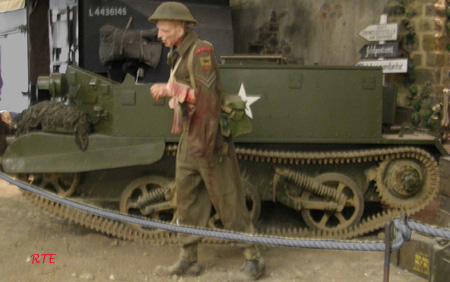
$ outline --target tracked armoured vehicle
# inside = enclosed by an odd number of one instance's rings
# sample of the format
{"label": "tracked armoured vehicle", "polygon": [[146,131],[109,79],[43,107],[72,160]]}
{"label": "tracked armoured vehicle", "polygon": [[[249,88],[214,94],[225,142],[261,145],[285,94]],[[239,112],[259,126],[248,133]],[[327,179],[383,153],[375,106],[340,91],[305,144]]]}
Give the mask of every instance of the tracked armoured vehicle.
{"label": "tracked armoured vehicle", "polygon": [[[296,237],[335,238],[353,238],[383,227],[386,221],[404,213],[413,214],[427,207],[438,193],[439,176],[437,158],[447,153],[435,138],[424,133],[386,131],[394,122],[396,97],[392,89],[382,86],[382,72],[380,68],[305,66],[284,64],[282,58],[269,58],[276,63],[267,63],[268,58],[243,57],[226,57],[221,67],[221,75],[226,95],[241,95],[246,104],[246,114],[252,118],[253,132],[238,137],[235,141],[241,172],[248,197],[248,207],[261,233]],[[157,220],[172,222],[176,219],[176,207],[174,203],[174,169],[178,137],[171,134],[172,112],[167,105],[167,98],[156,102],[149,95],[150,84],[140,84],[129,74],[121,84],[91,72],[72,66],[64,73],[39,78],[40,88],[48,90],[54,101],[65,101],[63,110],[71,112],[55,122],[48,122],[58,116],[51,103],[34,105],[25,117],[32,126],[25,128],[9,147],[3,157],[3,169],[10,174],[14,174],[31,183],[77,201]],[[173,240],[172,234],[159,230],[151,230],[122,223],[77,211],[28,193],[27,198],[47,211],[90,228],[124,239],[147,239],[162,242]],[[266,203],[274,203],[290,209],[298,221],[273,228],[263,224],[268,213]],[[220,219],[212,213],[210,228],[220,228]]]}

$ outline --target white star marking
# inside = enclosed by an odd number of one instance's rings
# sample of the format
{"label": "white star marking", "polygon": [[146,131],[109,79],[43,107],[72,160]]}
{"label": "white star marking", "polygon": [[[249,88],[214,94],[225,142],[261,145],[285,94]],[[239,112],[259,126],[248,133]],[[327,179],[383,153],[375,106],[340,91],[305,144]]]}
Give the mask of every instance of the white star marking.
{"label": "white star marking", "polygon": [[238,94],[246,104],[246,113],[249,117],[253,119],[252,111],[250,107],[251,105],[261,98],[261,96],[247,96],[247,94],[243,83],[242,83]]}

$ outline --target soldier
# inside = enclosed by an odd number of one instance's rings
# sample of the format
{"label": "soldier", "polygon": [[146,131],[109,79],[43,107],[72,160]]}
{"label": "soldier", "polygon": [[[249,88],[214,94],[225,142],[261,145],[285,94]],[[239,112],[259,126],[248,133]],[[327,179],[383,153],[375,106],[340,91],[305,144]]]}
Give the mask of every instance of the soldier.
{"label": "soldier", "polygon": [[[254,230],[245,202],[245,192],[242,186],[237,160],[232,141],[225,138],[221,133],[219,123],[223,98],[218,66],[212,44],[199,39],[197,33],[188,27],[197,23],[186,6],[176,2],[163,2],[148,20],[157,24],[158,36],[166,47],[171,47],[167,60],[171,68],[171,75],[168,83],[159,83],[152,86],[150,90],[152,97],[156,100],[162,97],[171,97],[169,104],[174,110],[172,133],[181,134],[177,155],[176,170],[177,205],[177,222],[182,225],[205,227],[210,217],[211,203],[219,215],[225,228],[252,234]],[[163,276],[180,275],[196,276],[201,272],[197,260],[197,252],[199,237],[178,233],[181,248],[179,259],[175,264],[169,267],[157,266],[156,273]],[[232,280],[255,280],[263,275],[265,267],[257,245],[244,244],[244,255],[246,260],[240,272],[233,274]]]}

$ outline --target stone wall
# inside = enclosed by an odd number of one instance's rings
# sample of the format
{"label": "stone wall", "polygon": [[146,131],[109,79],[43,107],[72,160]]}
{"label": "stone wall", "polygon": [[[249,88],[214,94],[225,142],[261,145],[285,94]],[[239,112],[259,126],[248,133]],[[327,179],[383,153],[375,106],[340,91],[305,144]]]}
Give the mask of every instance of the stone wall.
{"label": "stone wall", "polygon": [[[410,59],[410,70],[403,82],[406,83],[402,90],[401,98],[405,99],[409,94],[408,86],[415,85],[420,89],[430,82],[433,89],[434,96],[439,100],[442,96],[442,90],[446,87],[450,86],[449,74],[450,68],[449,51],[447,47],[449,40],[447,24],[447,7],[449,0],[411,0],[407,1],[391,0],[386,6],[385,11],[389,16],[389,21],[394,22],[398,22],[401,30],[400,36],[402,41],[402,48]],[[396,82],[400,85],[401,77],[389,77],[390,82]],[[408,42],[407,35],[411,36],[414,34],[413,42]],[[401,103],[406,102],[401,99]]]}

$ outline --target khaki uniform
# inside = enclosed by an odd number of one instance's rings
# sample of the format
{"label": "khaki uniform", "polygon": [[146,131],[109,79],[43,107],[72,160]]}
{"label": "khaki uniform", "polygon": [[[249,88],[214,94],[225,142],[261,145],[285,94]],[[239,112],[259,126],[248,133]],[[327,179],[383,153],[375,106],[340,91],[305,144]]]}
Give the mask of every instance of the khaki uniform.
{"label": "khaki uniform", "polygon": [[[219,215],[225,228],[231,230],[249,233],[255,232],[245,202],[245,192],[242,186],[238,165],[232,142],[226,146],[227,150],[223,150],[225,142],[219,128],[219,120],[223,98],[220,81],[218,66],[212,46],[208,43],[200,40],[194,31],[188,31],[179,46],[169,53],[168,62],[173,72],[172,78],[178,83],[191,85],[188,67],[189,56],[193,56],[191,60],[196,87],[195,92],[195,104],[191,105],[185,102],[181,104],[183,130],[179,145],[176,166],[176,176],[178,221],[180,225],[206,227],[209,219],[212,204]],[[182,246],[180,258],[187,262],[197,262],[197,248],[200,237],[183,234],[179,234],[178,237]],[[253,245],[245,245],[244,254],[247,260],[259,259],[259,252],[257,247]]]}

